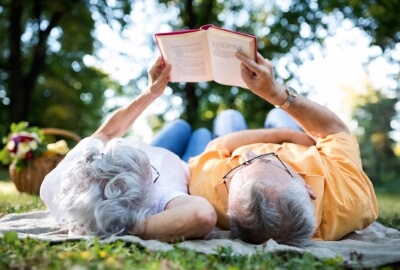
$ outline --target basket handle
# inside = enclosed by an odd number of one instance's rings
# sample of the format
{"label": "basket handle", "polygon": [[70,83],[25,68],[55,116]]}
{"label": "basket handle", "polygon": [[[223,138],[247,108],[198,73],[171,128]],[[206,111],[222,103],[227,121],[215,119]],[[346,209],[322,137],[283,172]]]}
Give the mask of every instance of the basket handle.
{"label": "basket handle", "polygon": [[59,135],[63,136],[68,137],[79,142],[81,140],[80,136],[79,136],[75,133],[67,130],[56,128],[41,128],[41,132],[42,130],[43,134],[52,135]]}

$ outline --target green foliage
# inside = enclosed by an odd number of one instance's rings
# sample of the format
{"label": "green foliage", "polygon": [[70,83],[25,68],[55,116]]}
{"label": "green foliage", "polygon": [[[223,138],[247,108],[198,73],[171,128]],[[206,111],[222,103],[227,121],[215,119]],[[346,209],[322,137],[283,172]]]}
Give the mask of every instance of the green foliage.
{"label": "green foliage", "polygon": [[394,131],[391,123],[396,115],[395,105],[398,101],[397,98],[390,98],[386,97],[379,91],[375,91],[371,90],[365,96],[361,96],[356,100],[353,112],[353,118],[358,122],[357,136],[360,146],[360,150],[364,169],[366,173],[376,185],[381,185],[390,182],[399,181],[398,176],[400,173],[400,157],[396,156],[394,150],[396,143],[389,135]]}
{"label": "green foliage", "polygon": [[322,0],[317,1],[321,7],[328,12],[340,11],[345,17],[350,19],[356,26],[364,30],[372,39],[372,44],[377,45],[384,49],[387,48],[394,48],[396,44],[400,42],[400,20],[395,11],[400,9],[400,2],[396,0],[385,0],[381,1],[371,0],[353,0],[349,1],[343,0],[328,0],[330,1]]}
{"label": "green foliage", "polygon": [[55,127],[68,129],[83,136],[91,133],[97,128],[107,111],[101,111],[106,99],[104,92],[108,89],[114,89],[116,94],[120,93],[120,87],[108,75],[85,64],[84,57],[93,54],[96,43],[92,34],[95,24],[94,17],[99,21],[110,22],[115,28],[119,25],[121,30],[129,20],[125,15],[130,13],[131,5],[129,0],[123,0],[110,4],[106,1],[69,0],[43,1],[2,0],[0,7],[0,31],[3,37],[0,41],[0,134],[8,133],[8,127],[11,122],[28,121],[34,125],[42,127]]}
{"label": "green foliage", "polygon": [[[179,9],[179,16],[177,20],[170,23],[174,29],[196,28],[209,23],[235,30],[256,35],[258,40],[258,50],[264,57],[269,59],[276,65],[282,58],[286,64],[281,67],[282,72],[276,72],[278,79],[284,82],[299,83],[296,73],[297,69],[307,60],[312,60],[314,54],[310,49],[319,47],[323,53],[323,43],[326,38],[335,34],[336,29],[346,21],[350,21],[368,34],[372,40],[372,44],[376,44],[387,50],[394,48],[399,41],[399,32],[400,18],[396,12],[399,8],[398,0],[378,1],[370,0],[365,2],[359,0],[349,1],[337,0],[266,2],[255,3],[251,1],[215,1],[211,0],[193,1],[178,1],[158,0],[162,5]],[[211,127],[213,117],[220,110],[227,108],[235,108],[240,110],[244,115],[250,127],[262,127],[266,113],[273,107],[247,90],[220,85],[213,82],[197,84],[170,84],[173,90],[174,96],[180,96],[183,100],[182,118],[186,119],[195,127],[203,126]],[[300,92],[306,95],[315,90],[306,85],[302,85]]]}
{"label": "green foliage", "polygon": [[[105,89],[112,89],[119,90],[119,86],[101,71],[84,65],[81,60],[70,60],[75,63],[77,70],[61,68],[55,64],[65,58],[57,55],[52,57],[48,60],[54,61],[55,67],[43,70],[44,77],[35,88],[32,100],[33,104],[41,104],[41,106],[32,106],[28,119],[33,124],[44,127],[57,127],[73,131],[82,137],[90,135],[98,127],[104,116],[102,108],[106,100],[104,93]],[[61,81],[57,78],[63,78]]]}

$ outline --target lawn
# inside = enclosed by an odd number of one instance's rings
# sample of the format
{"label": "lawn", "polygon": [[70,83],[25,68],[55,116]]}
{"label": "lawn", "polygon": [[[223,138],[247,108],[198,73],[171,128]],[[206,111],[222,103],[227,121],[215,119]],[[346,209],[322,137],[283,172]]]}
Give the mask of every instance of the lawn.
{"label": "lawn", "polygon": [[[290,253],[264,254],[258,254],[250,256],[231,256],[229,247],[222,249],[214,256],[176,248],[172,251],[164,252],[154,252],[134,244],[128,244],[124,242],[102,243],[96,240],[90,241],[84,241],[68,242],[60,244],[51,244],[47,242],[30,239],[21,240],[13,233],[7,233],[0,241],[0,269],[341,269],[346,268],[341,258],[323,260],[319,260],[308,254],[303,255]],[[0,217],[10,213],[15,213],[45,209],[43,202],[37,196],[18,193],[13,183],[8,180],[8,174],[0,169]],[[380,210],[380,216],[379,221],[385,225],[400,229],[400,192],[377,191]],[[392,265],[384,269],[398,269],[397,266]]]}

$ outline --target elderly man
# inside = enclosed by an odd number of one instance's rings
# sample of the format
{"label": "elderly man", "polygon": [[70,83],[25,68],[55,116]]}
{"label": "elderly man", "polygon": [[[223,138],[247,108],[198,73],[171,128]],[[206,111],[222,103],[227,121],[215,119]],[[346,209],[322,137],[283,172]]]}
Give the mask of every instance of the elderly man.
{"label": "elderly man", "polygon": [[[359,146],[355,138],[350,135],[347,127],[335,114],[326,108],[296,93],[294,89],[282,85],[275,81],[272,64],[258,53],[257,62],[237,52],[236,56],[242,63],[242,77],[251,91],[266,101],[278,107],[294,119],[304,132],[291,128],[273,128],[250,130],[234,127],[238,131],[220,136],[210,142],[202,154],[190,160],[191,175],[189,190],[192,195],[198,195],[207,198],[216,210],[218,218],[217,226],[223,229],[230,229],[233,235],[247,242],[258,244],[273,239],[280,243],[304,247],[310,243],[310,239],[321,240],[338,240],[352,231],[365,228],[377,218],[377,202],[372,183],[363,171],[359,151]],[[230,123],[237,126],[238,120],[225,121],[222,129],[217,122],[214,130],[225,129]]]}

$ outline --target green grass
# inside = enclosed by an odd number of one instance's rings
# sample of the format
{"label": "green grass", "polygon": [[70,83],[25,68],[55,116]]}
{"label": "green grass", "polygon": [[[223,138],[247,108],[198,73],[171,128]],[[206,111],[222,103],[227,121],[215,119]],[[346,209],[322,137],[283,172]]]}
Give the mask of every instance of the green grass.
{"label": "green grass", "polygon": [[[0,239],[0,269],[229,269],[233,270],[240,269],[345,269],[345,264],[340,257],[320,261],[309,254],[304,255],[292,253],[257,254],[249,256],[233,256],[229,247],[219,250],[217,255],[208,255],[178,248],[167,252],[155,252],[144,248],[138,245],[124,242],[102,243],[95,239],[91,241],[76,241],[57,244],[31,239],[18,239],[16,233],[10,232]],[[0,172],[0,187],[0,217],[10,213],[17,213],[45,209],[43,202],[36,196],[19,193],[8,179],[8,174]],[[400,202],[399,197],[400,193],[378,192],[378,199],[380,204],[381,214],[379,221],[386,225],[400,229]],[[388,266],[384,269],[396,269],[396,266]]]}
{"label": "green grass", "polygon": [[386,226],[395,228],[400,230],[400,191],[379,191],[379,189],[376,193],[378,198],[379,214],[378,221]]}

